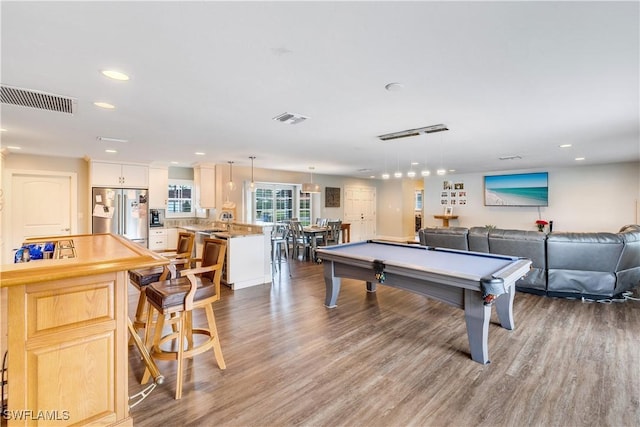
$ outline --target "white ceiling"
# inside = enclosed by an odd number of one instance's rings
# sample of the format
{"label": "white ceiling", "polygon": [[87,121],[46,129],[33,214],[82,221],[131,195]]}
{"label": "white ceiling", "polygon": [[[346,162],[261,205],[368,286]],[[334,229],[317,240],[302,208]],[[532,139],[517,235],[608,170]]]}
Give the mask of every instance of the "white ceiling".
{"label": "white ceiling", "polygon": [[[316,173],[366,177],[408,168],[412,160],[421,163],[415,169],[446,167],[459,173],[575,165],[575,157],[585,157],[584,164],[640,160],[639,92],[640,6],[638,2],[122,2],[1,2],[1,83],[5,85],[43,91],[77,98],[77,113],[73,115],[2,104],[2,146],[21,146],[20,153],[140,162],[179,162],[184,166],[199,162],[250,164],[249,156],[256,155],[255,167],[307,172],[312,165]],[[378,141],[376,135],[442,123],[451,130],[388,142]],[[286,111],[311,117],[298,125],[287,125],[271,119]],[[98,72],[103,69],[118,69],[132,76],[129,82],[110,81]],[[99,143],[97,136],[129,139],[127,143]],[[93,106],[95,100],[115,104],[111,112]],[[392,92],[384,89],[389,82],[401,82],[404,90]],[[518,155],[523,159],[500,161],[498,157]],[[117,148],[118,154],[105,154],[105,148]],[[567,149],[557,148],[561,144],[573,144]]]}

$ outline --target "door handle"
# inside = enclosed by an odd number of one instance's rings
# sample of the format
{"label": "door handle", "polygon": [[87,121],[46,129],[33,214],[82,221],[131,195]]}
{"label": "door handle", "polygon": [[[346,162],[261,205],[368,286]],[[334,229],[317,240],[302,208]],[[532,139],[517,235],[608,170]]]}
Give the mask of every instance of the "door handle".
{"label": "door handle", "polygon": [[70,228],[64,228],[60,231],[68,231],[66,232],[70,231]]}

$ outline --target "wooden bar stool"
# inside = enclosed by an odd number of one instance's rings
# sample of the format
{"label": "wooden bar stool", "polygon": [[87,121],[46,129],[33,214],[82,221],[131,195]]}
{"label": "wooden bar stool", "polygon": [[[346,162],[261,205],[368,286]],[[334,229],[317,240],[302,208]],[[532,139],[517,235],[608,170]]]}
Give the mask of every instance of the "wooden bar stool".
{"label": "wooden bar stool", "polygon": [[[145,344],[150,350],[151,357],[160,360],[178,360],[175,399],[180,399],[182,395],[183,373],[183,361],[213,348],[216,361],[220,369],[226,368],[216,327],[212,304],[220,298],[220,283],[226,250],[226,240],[218,239],[204,239],[201,267],[186,269],[181,272],[181,277],[157,282],[149,285],[145,293],[149,305],[145,330]],[[192,310],[199,308],[206,310],[207,328],[193,328],[192,319]],[[152,322],[154,311],[159,312],[152,343],[151,338]],[[207,339],[194,345],[193,334],[205,335]],[[150,377],[150,371],[146,368],[141,383],[146,384]],[[166,335],[162,335],[165,324],[171,325],[172,329]],[[169,348],[178,350],[165,349],[163,345]]]}
{"label": "wooden bar stool", "polygon": [[[130,281],[140,292],[133,324],[135,330],[145,328],[147,307],[145,292],[148,285],[161,280],[165,280],[168,276],[162,276],[165,268],[161,266],[129,271],[129,275]],[[190,266],[195,239],[195,234],[188,232],[179,232],[178,237],[177,248],[174,250],[164,250],[159,253],[172,261],[168,268],[172,278],[179,276],[181,270]]]}

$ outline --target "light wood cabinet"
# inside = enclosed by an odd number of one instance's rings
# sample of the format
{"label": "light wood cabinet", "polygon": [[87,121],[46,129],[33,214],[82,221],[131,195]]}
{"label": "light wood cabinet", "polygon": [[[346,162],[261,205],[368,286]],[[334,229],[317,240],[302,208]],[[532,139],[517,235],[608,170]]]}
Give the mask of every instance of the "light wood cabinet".
{"label": "light wood cabinet", "polygon": [[[1,287],[7,294],[8,324],[8,352],[9,356],[7,413],[20,414],[7,420],[8,427],[34,425],[76,425],[129,426],[133,425],[128,406],[128,347],[127,308],[128,270],[167,264],[167,260],[119,236],[104,234],[98,235],[64,236],[65,240],[73,241],[76,258],[42,260],[2,266]],[[42,240],[57,242],[60,238],[50,237]]]}
{"label": "light wood cabinet", "polygon": [[149,178],[149,167],[142,165],[113,163],[92,161],[90,168],[90,178],[91,186],[125,188],[148,188]]}
{"label": "light wood cabinet", "polygon": [[211,165],[198,165],[194,167],[194,174],[195,198],[196,208],[215,208],[216,203],[215,200],[215,166]]}
{"label": "light wood cabinet", "polygon": [[168,193],[168,168],[149,167],[149,209],[167,209]]}

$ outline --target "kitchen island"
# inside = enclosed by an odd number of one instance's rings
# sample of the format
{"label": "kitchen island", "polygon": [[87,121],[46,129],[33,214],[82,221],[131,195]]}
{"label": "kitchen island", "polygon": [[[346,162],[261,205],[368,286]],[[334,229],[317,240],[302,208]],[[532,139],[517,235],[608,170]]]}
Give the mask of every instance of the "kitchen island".
{"label": "kitchen island", "polygon": [[33,239],[26,243],[51,242],[58,247],[71,244],[74,250],[72,257],[46,259],[2,266],[0,286],[6,288],[8,304],[1,310],[11,326],[8,330],[8,426],[27,425],[88,425],[132,425],[128,404],[128,354],[127,305],[128,270],[167,264],[168,260],[119,236],[107,234],[52,237]]}
{"label": "kitchen island", "polygon": [[234,290],[242,289],[247,287],[271,283],[270,248],[271,241],[270,239],[271,227],[233,222],[215,221],[210,223],[182,225],[177,227],[195,233],[196,239],[194,250],[196,257],[201,257],[203,238],[215,238],[227,240],[227,252],[221,282]]}

